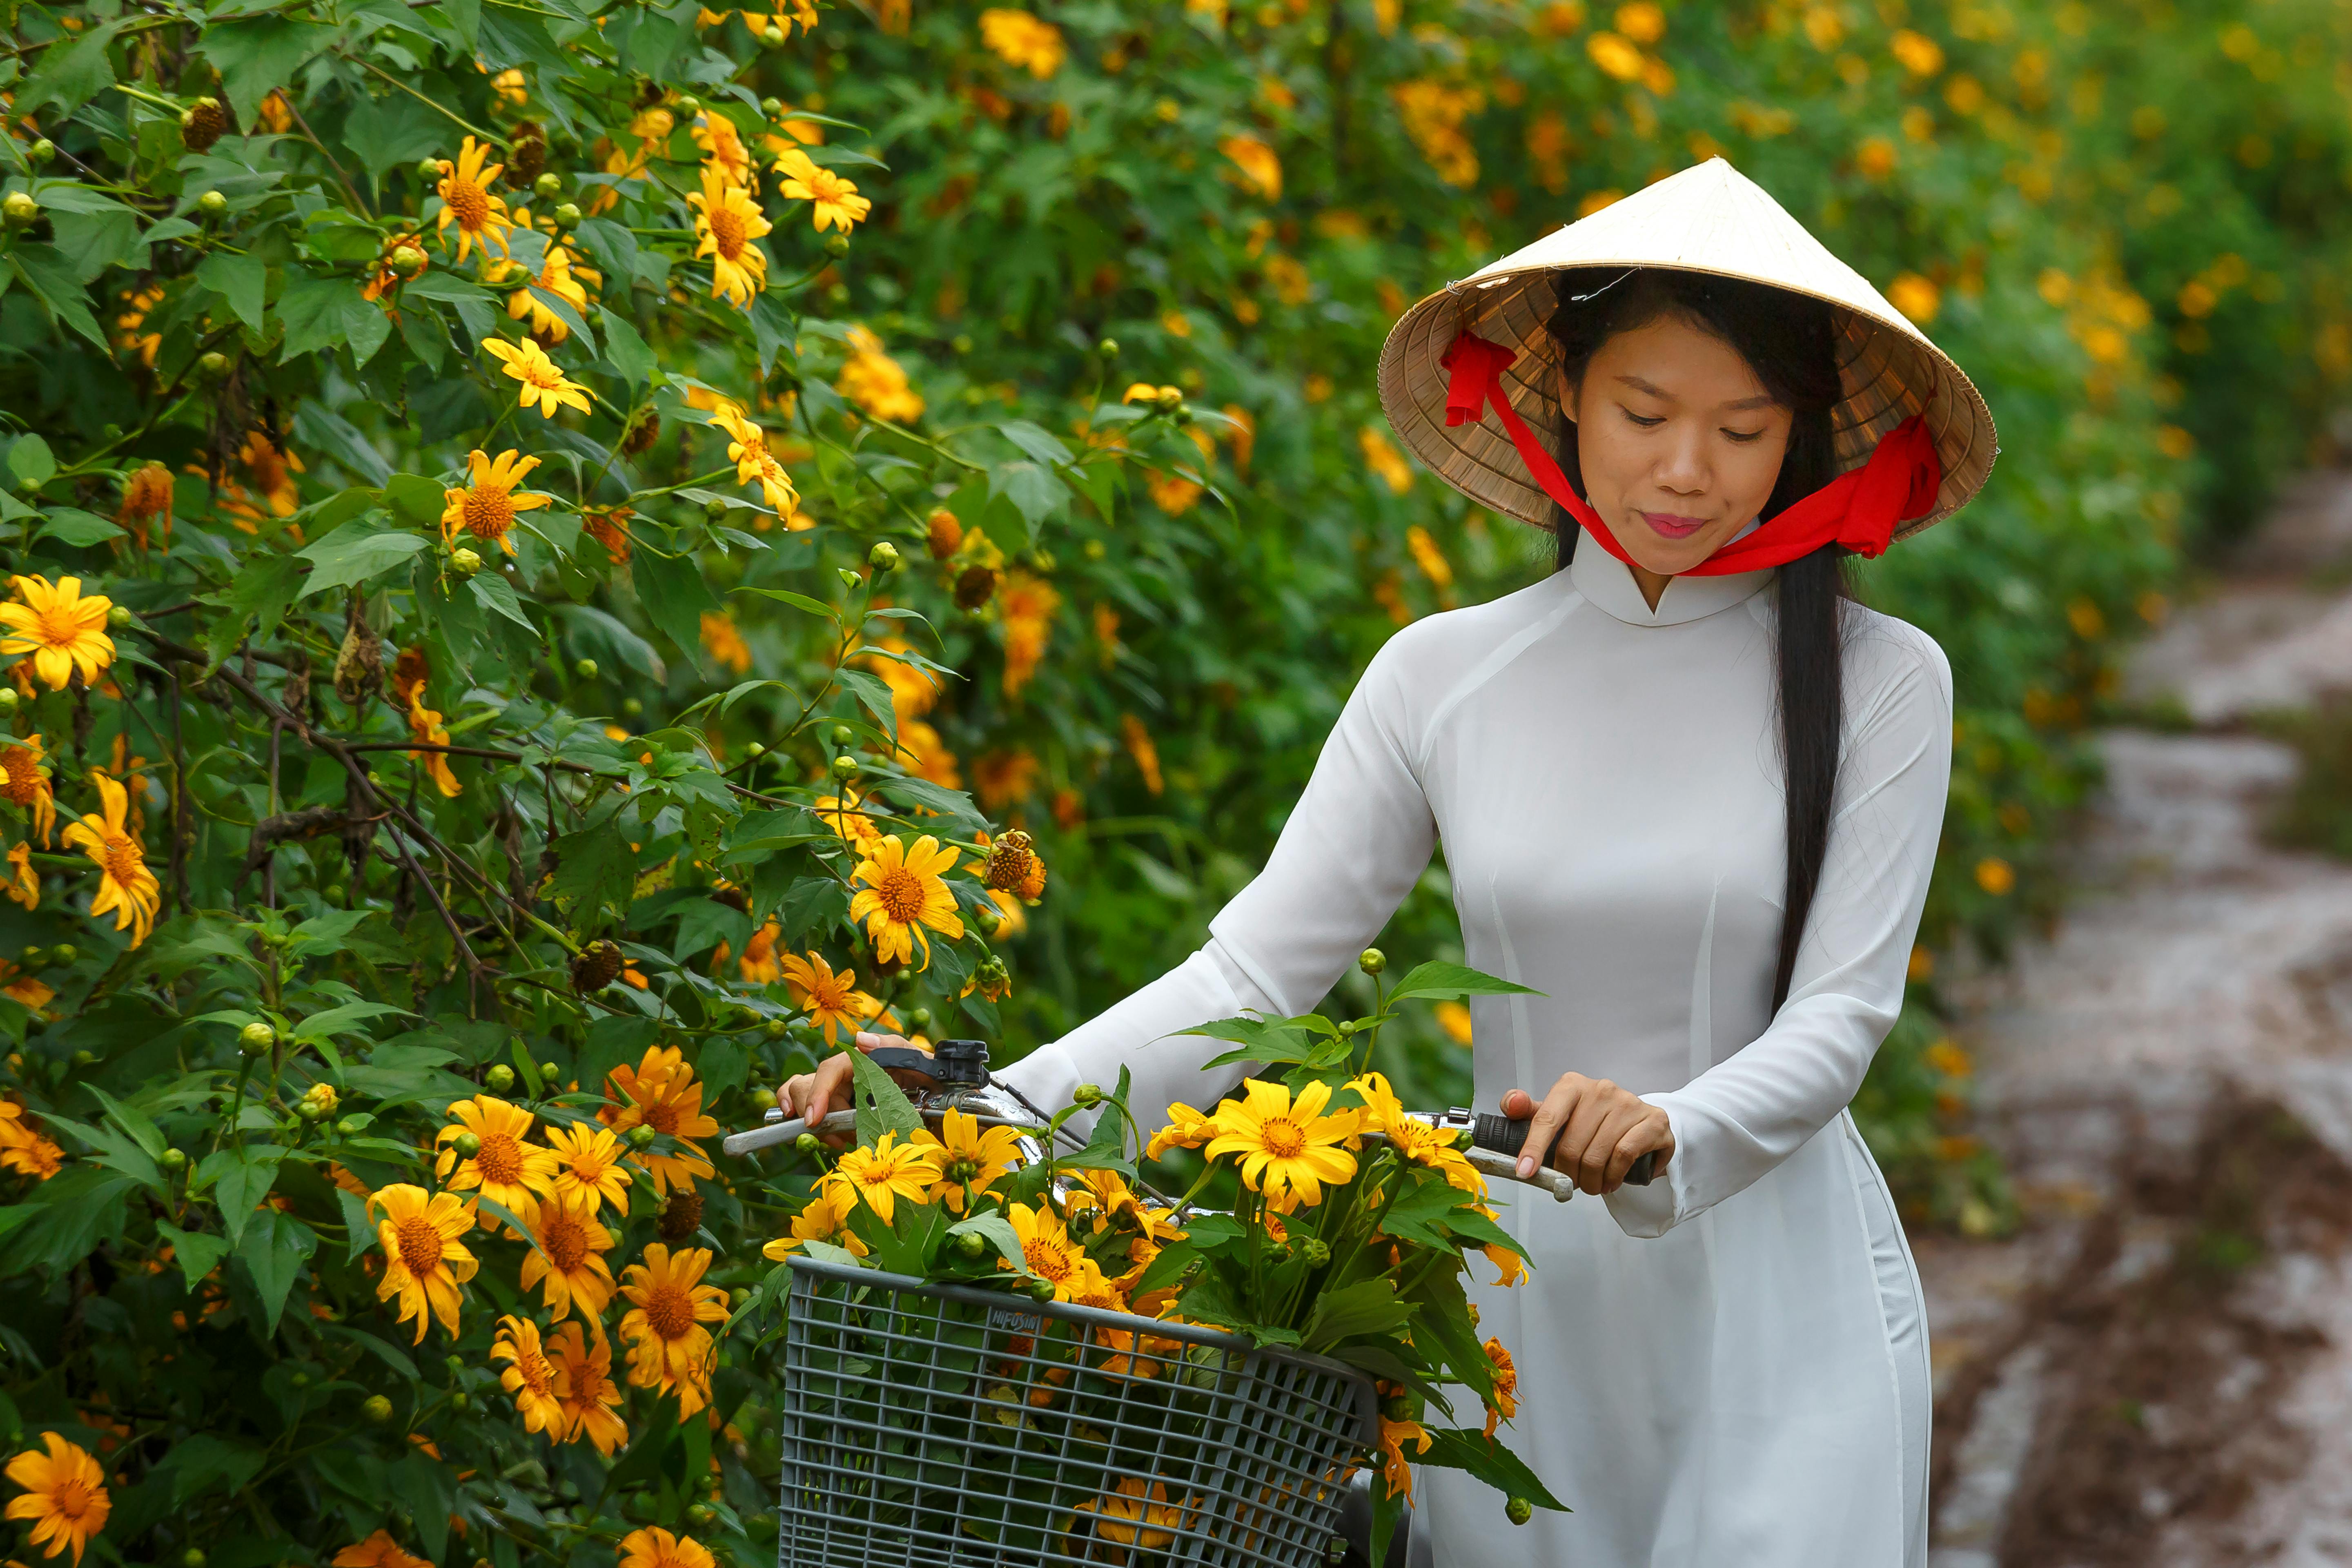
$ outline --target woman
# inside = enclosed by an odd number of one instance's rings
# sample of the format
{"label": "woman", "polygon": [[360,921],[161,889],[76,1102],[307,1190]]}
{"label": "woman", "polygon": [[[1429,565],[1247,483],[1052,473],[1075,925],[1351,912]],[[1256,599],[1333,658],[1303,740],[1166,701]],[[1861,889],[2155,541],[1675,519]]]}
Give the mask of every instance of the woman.
{"label": "woman", "polygon": [[[1433,468],[1483,504],[1559,531],[1559,570],[1531,588],[1403,627],[1372,658],[1263,872],[1210,921],[1210,941],[1184,964],[1003,1074],[1044,1105],[1129,1066],[1145,1124],[1171,1100],[1212,1104],[1229,1081],[1202,1074],[1221,1043],[1170,1032],[1248,1009],[1286,1016],[1312,1007],[1385,922],[1443,839],[1469,963],[1540,992],[1474,1002],[1476,1103],[1534,1121],[1528,1142],[1605,1203],[1509,1202],[1503,1221],[1533,1255],[1532,1281],[1473,1296],[1519,1364],[1523,1404],[1509,1441],[1572,1511],[1512,1529],[1496,1493],[1454,1471],[1423,1471],[1418,1492],[1441,1565],[1609,1568],[1916,1568],[1926,1561],[1929,1373],[1919,1286],[1884,1181],[1845,1109],[1898,1010],[1944,808],[1952,716],[1948,668],[1927,636],[1842,597],[1839,560],[1946,517],[1979,487],[1992,458],[1990,416],[1958,370],[1756,187],[1714,159],[1555,234],[1407,313],[1382,355],[1381,394],[1399,433]],[[786,1087],[799,1110],[841,1102],[842,1063]],[[1515,402],[1559,417],[1550,449],[1520,419]],[[1660,1173],[1649,1186],[1622,1185],[1632,1162],[1654,1151]]]}

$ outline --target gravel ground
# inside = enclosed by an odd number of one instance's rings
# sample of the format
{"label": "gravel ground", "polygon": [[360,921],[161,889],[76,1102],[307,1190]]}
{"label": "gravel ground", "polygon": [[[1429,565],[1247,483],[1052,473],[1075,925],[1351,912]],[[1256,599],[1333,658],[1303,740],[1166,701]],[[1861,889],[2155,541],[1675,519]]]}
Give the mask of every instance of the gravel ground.
{"label": "gravel ground", "polygon": [[2139,651],[2126,689],[2188,715],[2185,732],[2113,731],[2102,736],[2109,788],[2084,831],[2076,871],[2081,893],[2059,932],[2007,971],[1961,984],[1964,1042],[1977,1054],[1984,1132],[2010,1157],[2027,1221],[2018,1236],[1999,1242],[1914,1238],[1929,1300],[1938,1395],[1934,1568],[2205,1568],[2352,1563],[2352,865],[2273,849],[2261,840],[2262,814],[2299,764],[2289,748],[2246,731],[2246,719],[2352,686],[2352,473],[2310,475],[2217,584]]}

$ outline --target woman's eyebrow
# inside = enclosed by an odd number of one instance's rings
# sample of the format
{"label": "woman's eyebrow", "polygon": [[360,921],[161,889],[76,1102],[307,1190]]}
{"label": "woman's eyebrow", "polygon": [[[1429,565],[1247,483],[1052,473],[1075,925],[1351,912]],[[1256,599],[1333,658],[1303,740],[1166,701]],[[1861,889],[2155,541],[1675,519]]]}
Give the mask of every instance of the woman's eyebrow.
{"label": "woman's eyebrow", "polygon": [[[1668,401],[1678,401],[1673,395],[1637,376],[1629,374],[1617,375],[1614,379],[1646,394]],[[1776,401],[1770,395],[1765,394],[1724,404],[1720,406],[1727,411],[1746,411],[1772,406]]]}

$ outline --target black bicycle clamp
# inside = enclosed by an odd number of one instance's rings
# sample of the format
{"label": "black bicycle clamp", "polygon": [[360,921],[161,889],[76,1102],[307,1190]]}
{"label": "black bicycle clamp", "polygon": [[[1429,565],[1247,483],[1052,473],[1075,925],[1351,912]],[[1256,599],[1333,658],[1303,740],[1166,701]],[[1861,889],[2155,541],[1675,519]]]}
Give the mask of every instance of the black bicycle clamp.
{"label": "black bicycle clamp", "polygon": [[976,1039],[944,1039],[929,1052],[912,1047],[880,1047],[866,1052],[867,1061],[888,1071],[907,1073],[922,1080],[926,1089],[931,1091],[984,1088],[990,1083],[989,1051],[986,1041]]}

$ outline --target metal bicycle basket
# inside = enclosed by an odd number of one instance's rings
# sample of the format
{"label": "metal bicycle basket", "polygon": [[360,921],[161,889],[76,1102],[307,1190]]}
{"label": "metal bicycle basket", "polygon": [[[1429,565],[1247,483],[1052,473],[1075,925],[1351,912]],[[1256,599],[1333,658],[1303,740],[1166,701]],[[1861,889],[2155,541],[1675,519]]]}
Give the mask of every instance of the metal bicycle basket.
{"label": "metal bicycle basket", "polygon": [[1207,1568],[1312,1568],[1324,1563],[1349,1472],[1378,1441],[1377,1394],[1363,1373],[1328,1358],[1255,1346],[1239,1336],[1077,1305],[1034,1303],[996,1293],[793,1257],[782,1405],[782,1568],[1027,1568],[1034,1564],[1203,1565]]}

